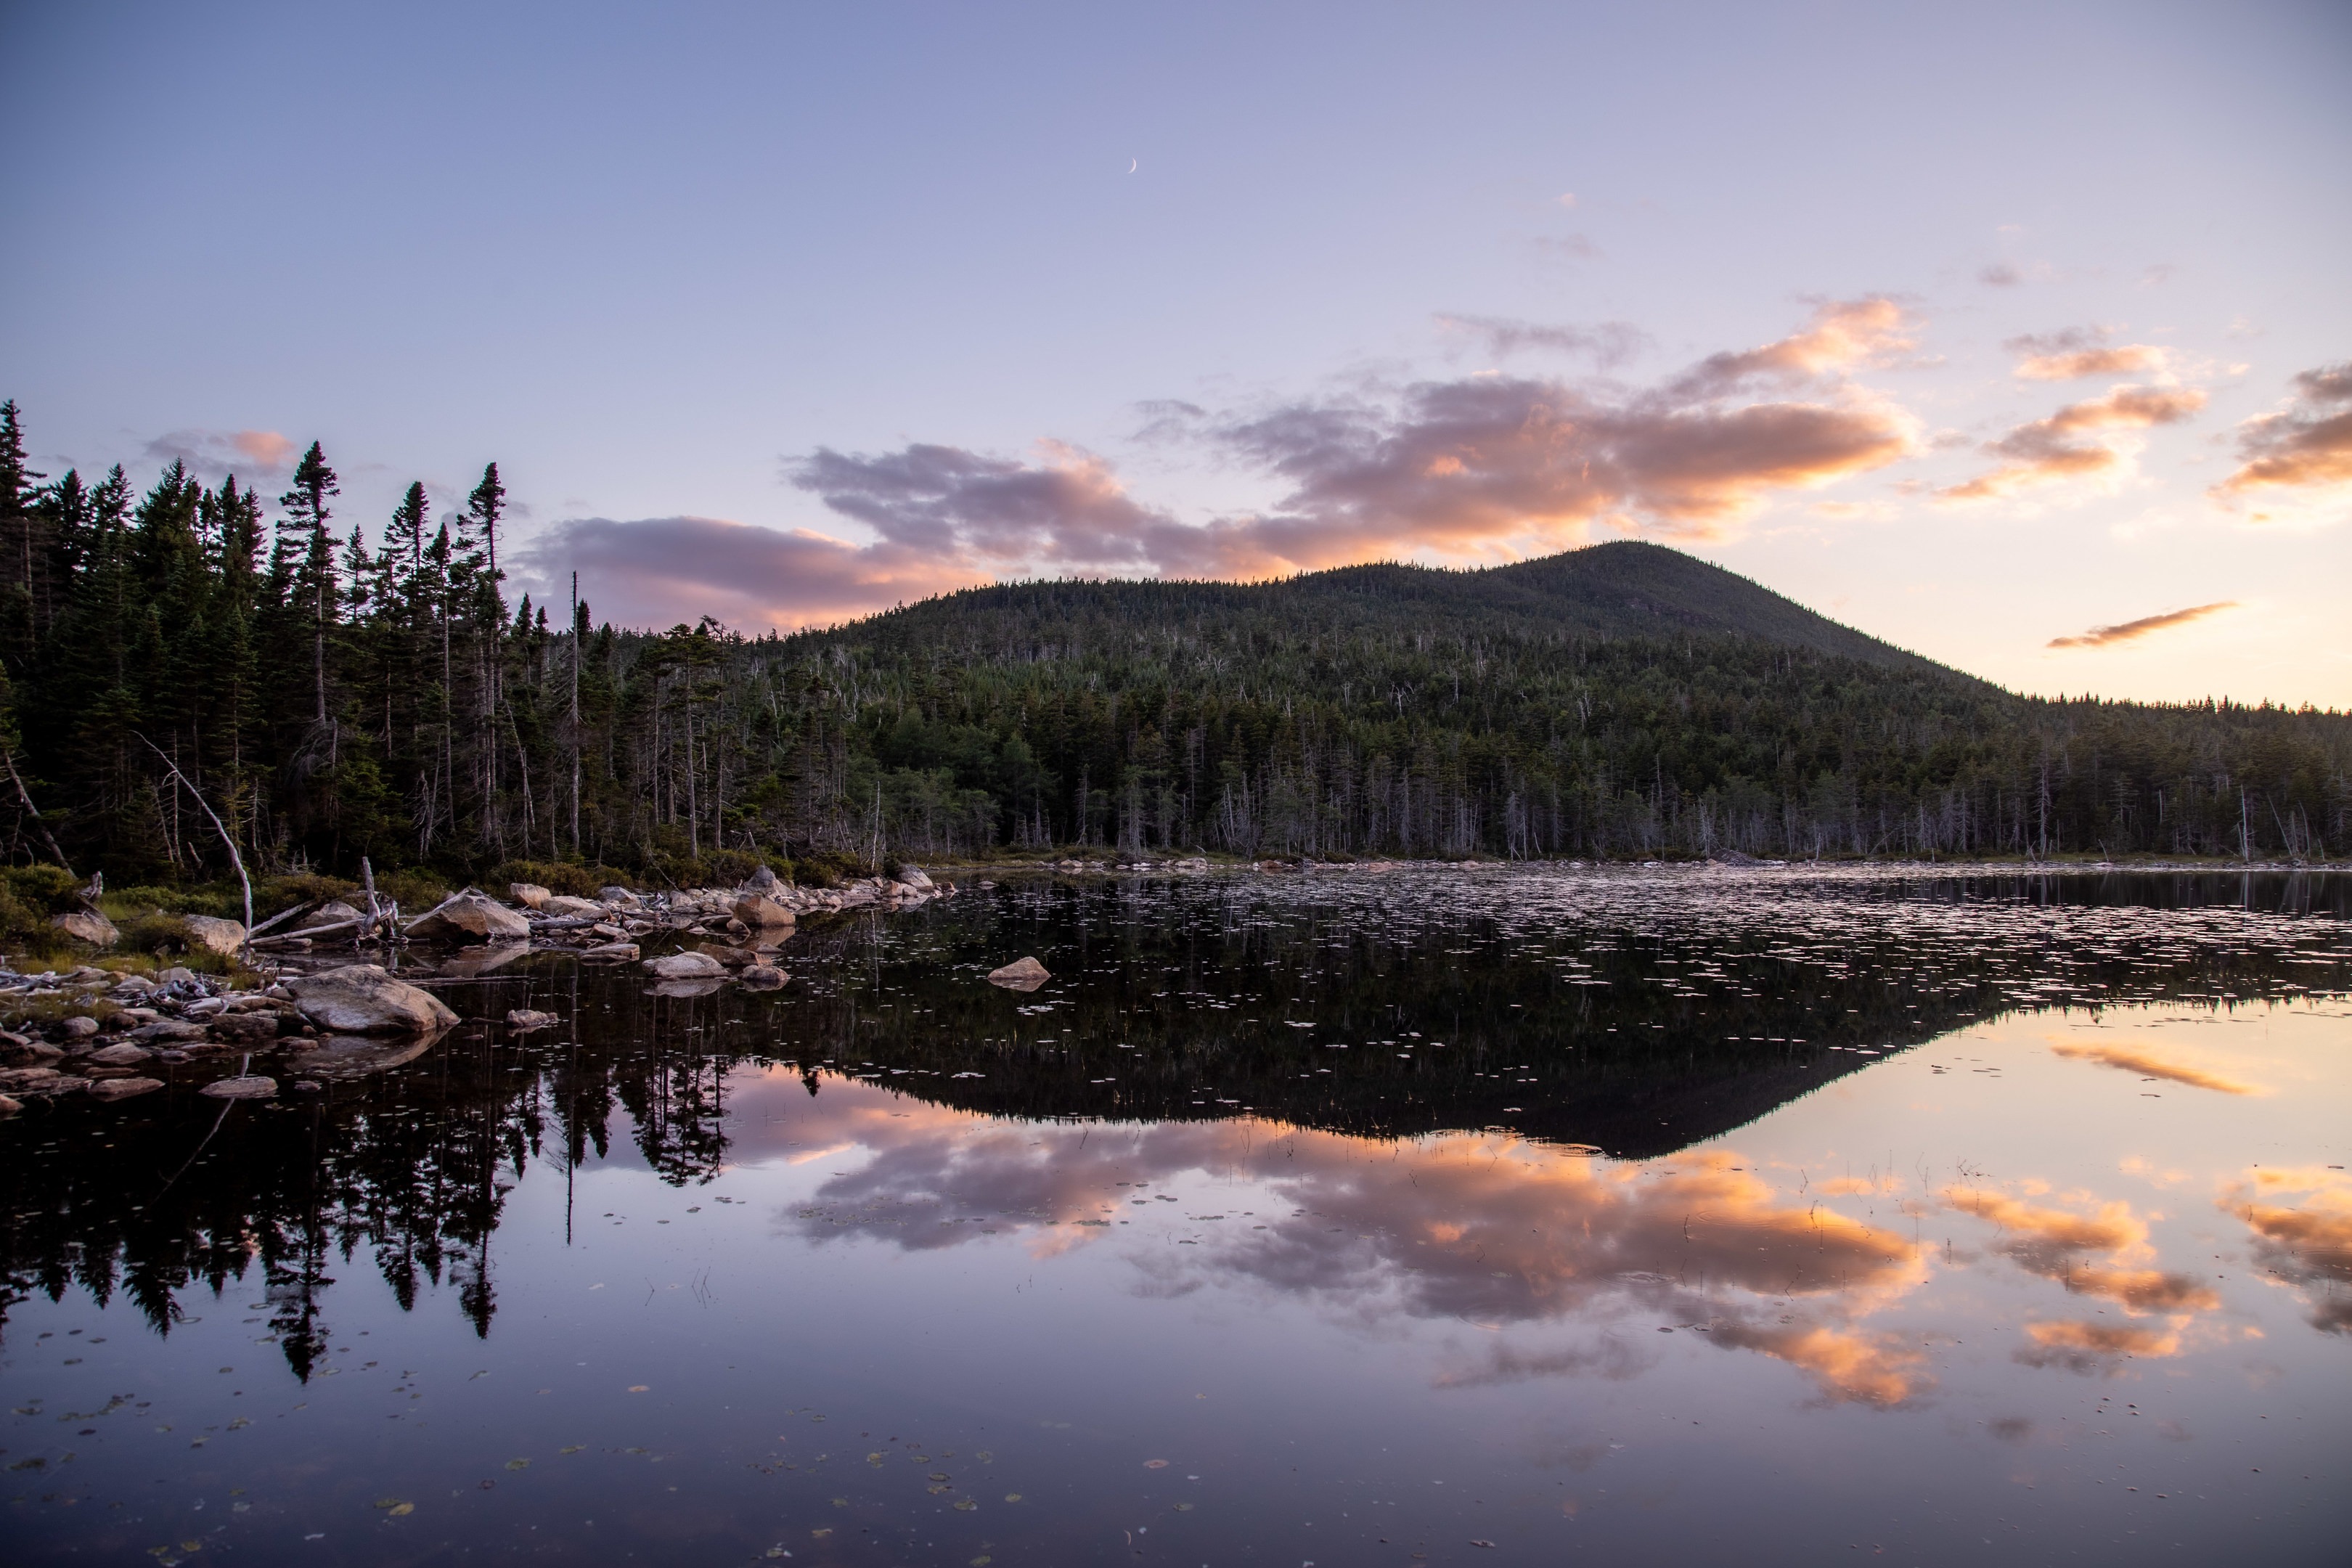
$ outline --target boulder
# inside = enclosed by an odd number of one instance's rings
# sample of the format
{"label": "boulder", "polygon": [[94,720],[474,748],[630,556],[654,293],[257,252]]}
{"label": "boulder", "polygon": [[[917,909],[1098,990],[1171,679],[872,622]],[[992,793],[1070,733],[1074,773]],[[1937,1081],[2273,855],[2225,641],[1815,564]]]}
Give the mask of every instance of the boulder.
{"label": "boulder", "polygon": [[608,912],[604,904],[592,900],[559,895],[551,895],[545,898],[541,904],[534,907],[551,916],[589,916],[601,917]]}
{"label": "boulder", "polygon": [[0,1070],[0,1089],[18,1091],[37,1091],[41,1087],[63,1076],[57,1068],[47,1067],[29,1068]]}
{"label": "boulder", "polygon": [[120,932],[105,915],[94,910],[79,910],[53,916],[50,922],[52,928],[69,939],[99,947],[110,947],[120,939]]}
{"label": "boulder", "polygon": [[427,992],[391,976],[380,965],[362,964],[287,978],[282,982],[303,1016],[324,1031],[363,1035],[436,1031],[453,1026],[459,1020],[453,1011]]}
{"label": "boulder", "polygon": [[142,1043],[191,1040],[204,1037],[205,1030],[202,1024],[173,1019],[159,1019],[131,1031],[129,1039]]}
{"label": "boulder", "polygon": [[82,1059],[89,1063],[110,1068],[124,1068],[136,1066],[149,1059],[152,1053],[139,1046],[128,1043],[121,1043],[91,1051]]}
{"label": "boulder", "polygon": [[68,1039],[82,1039],[93,1037],[99,1032],[100,1026],[96,1018],[84,1015],[76,1015],[61,1020],[58,1026],[60,1033]]}
{"label": "boulder", "polygon": [[579,956],[583,960],[604,962],[634,962],[638,959],[640,951],[638,943],[625,942],[610,942],[581,950]]}
{"label": "boulder", "polygon": [[509,895],[517,903],[534,910],[541,910],[547,905],[552,896],[551,889],[540,885],[524,882],[509,883]]}
{"label": "boulder", "polygon": [[163,1079],[134,1076],[97,1080],[90,1084],[89,1091],[92,1098],[102,1100],[122,1100],[164,1088]]}
{"label": "boulder", "polygon": [[22,1102],[5,1094],[0,1094],[0,1117],[12,1116],[22,1110]]}
{"label": "boulder", "polygon": [[341,900],[331,900],[293,922],[289,929],[295,931],[310,931],[326,927],[347,925],[361,921],[365,918],[362,910]]}
{"label": "boulder", "polygon": [[1051,977],[1049,973],[1034,956],[1025,956],[1012,963],[991,972],[987,977],[990,983],[1007,988],[1025,992],[1033,991],[1043,985]]}
{"label": "boulder", "polygon": [[920,868],[909,866],[901,868],[898,879],[905,886],[917,891],[929,892],[934,889],[934,882]]}
{"label": "boulder", "polygon": [[244,1100],[273,1098],[278,1094],[278,1080],[265,1076],[239,1076],[216,1080],[201,1088],[197,1092],[210,1097],[230,1100]]}
{"label": "boulder", "polygon": [[407,925],[405,935],[425,941],[502,940],[528,940],[530,929],[527,919],[518,911],[478,891],[468,889],[454,895]]}
{"label": "boulder", "polygon": [[749,893],[736,900],[730,909],[734,918],[743,922],[746,927],[760,930],[793,927],[796,923],[796,915],[769,894],[763,893]]}
{"label": "boulder", "polygon": [[598,898],[604,903],[623,908],[635,908],[642,902],[637,894],[625,888],[615,885],[609,885],[599,888]]}
{"label": "boulder", "polygon": [[740,891],[750,896],[772,896],[782,884],[772,869],[763,864],[741,884]]}
{"label": "boulder", "polygon": [[506,1016],[507,1026],[517,1031],[532,1031],[551,1026],[562,1021],[557,1014],[526,1008],[509,1009]]}
{"label": "boulder", "polygon": [[744,989],[751,991],[771,991],[781,989],[790,977],[779,968],[766,964],[752,964],[743,969],[737,978]]}
{"label": "boulder", "polygon": [[241,950],[247,935],[245,925],[236,921],[200,915],[184,916],[182,922],[191,944],[223,956],[233,957]]}
{"label": "boulder", "polygon": [[10,1043],[5,1050],[0,1050],[0,1062],[9,1067],[34,1067],[52,1065],[63,1057],[64,1053],[60,1047],[44,1041],[29,1040],[16,1040]]}
{"label": "boulder", "polygon": [[716,959],[699,952],[688,952],[644,961],[644,966],[658,979],[667,981],[688,981],[722,977],[725,971]]}

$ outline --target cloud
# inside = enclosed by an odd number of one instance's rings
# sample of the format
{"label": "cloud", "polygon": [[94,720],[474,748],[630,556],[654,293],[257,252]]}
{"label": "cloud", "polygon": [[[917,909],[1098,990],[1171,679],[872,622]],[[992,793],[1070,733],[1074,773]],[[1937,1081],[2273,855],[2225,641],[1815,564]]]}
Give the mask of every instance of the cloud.
{"label": "cloud", "polygon": [[2298,395],[2281,411],[2250,419],[2239,428],[2240,467],[2209,493],[2226,503],[2282,490],[2311,492],[2310,499],[2335,509],[2352,497],[2352,360],[2301,373],[2294,379]]}
{"label": "cloud", "polygon": [[2038,1367],[2058,1367],[2081,1373],[2115,1370],[2118,1360],[2139,1358],[2164,1358],[2178,1355],[2182,1348],[2180,1332],[2122,1324],[2106,1325],[2076,1321],[2032,1322],[2024,1326],[2030,1344],[2015,1352],[2015,1359],[2023,1364]]}
{"label": "cloud", "polygon": [[234,472],[255,477],[273,476],[289,468],[301,448],[296,441],[276,431],[255,430],[222,431],[193,428],[170,431],[145,443],[145,456],[161,464],[178,459],[197,474],[215,479]]}
{"label": "cloud", "polygon": [[2126,454],[2113,441],[2095,438],[2102,433],[2135,430],[2187,420],[2205,405],[2206,394],[2194,388],[2129,385],[2116,387],[2104,396],[2066,405],[2046,418],[2018,426],[1985,450],[2008,460],[1977,478],[1935,492],[1938,499],[1951,503],[2000,499],[2025,489],[2125,470]]}
{"label": "cloud", "polygon": [[1988,287],[2012,288],[2020,286],[2025,280],[2015,268],[2006,263],[1997,263],[1981,268],[1977,277],[1979,281]]}
{"label": "cloud", "polygon": [[[2271,1092],[2262,1086],[2242,1082],[2189,1065],[2177,1063],[2136,1047],[2058,1042],[2052,1045],[2053,1054],[2063,1058],[2084,1060],[2138,1075],[2240,1096],[2263,1095]],[[2182,612],[2186,616],[2203,612]]]}
{"label": "cloud", "polygon": [[920,550],[888,541],[861,547],[804,530],[783,531],[708,518],[682,516],[626,521],[593,518],[559,522],[514,552],[518,584],[544,595],[562,597],[572,569],[581,572],[583,593],[599,619],[625,626],[663,626],[712,615],[726,624],[757,630],[832,623],[972,584],[982,574],[966,565],[928,558]]}
{"label": "cloud", "polygon": [[[2102,647],[2136,640],[2172,626],[2188,624],[2209,616],[2238,606],[2236,601],[2221,601],[2109,626],[2094,626],[2083,635],[2053,638],[2046,646],[2051,648]],[[2062,1048],[2060,1055],[2091,1054],[2086,1047],[2081,1052]]]}
{"label": "cloud", "polygon": [[1442,330],[1473,334],[1482,340],[1486,352],[1498,359],[1527,349],[1590,355],[1601,368],[1612,368],[1633,357],[1653,342],[1649,334],[1629,323],[1612,320],[1592,327],[1548,325],[1502,318],[1439,313],[1434,319]]}
{"label": "cloud", "polygon": [[[1801,331],[1753,349],[1717,355],[1650,391],[1493,374],[1415,383],[1378,395],[1305,399],[1240,414],[1173,402],[1145,405],[1142,440],[1177,445],[1273,479],[1281,491],[1265,509],[1192,522],[1134,497],[1104,458],[1050,440],[1022,459],[929,442],[872,454],[822,447],[786,462],[784,480],[875,536],[869,543],[706,518],[587,519],[558,524],[517,558],[547,588],[577,565],[595,607],[639,625],[715,614],[739,626],[800,626],[864,614],[906,599],[985,581],[1031,575],[1265,578],[1380,558],[1505,561],[1573,547],[1601,527],[1684,537],[1717,535],[1779,494],[1812,489],[1897,461],[1916,449],[1916,420],[1849,380],[1846,372],[1910,346],[1900,306],[1876,298],[1822,304]],[[1631,351],[1640,335],[1621,322],[1588,329],[1453,318],[1501,347],[1549,347],[1608,356]]]}
{"label": "cloud", "polygon": [[1714,398],[1756,380],[1786,385],[1848,369],[1912,347],[1906,313],[1896,302],[1881,295],[1851,300],[1826,302],[1818,307],[1807,329],[1756,349],[1712,354],[1677,382],[1673,389],[1679,395]]}
{"label": "cloud", "polygon": [[2247,1225],[2255,1237],[2255,1259],[2268,1275],[2294,1288],[2311,1308],[2311,1324],[2325,1332],[2352,1335],[2352,1177],[2342,1171],[2306,1166],[2293,1168],[2253,1168],[2222,1193],[2220,1205]]}
{"label": "cloud", "polygon": [[2075,379],[2102,375],[2164,374],[2169,367],[2169,353],[2160,346],[2146,344],[2107,344],[2104,330],[2070,329],[2057,333],[2022,336],[2010,340],[2003,346],[2023,356],[2014,373],[2021,379],[2048,381]]}
{"label": "cloud", "polygon": [[1944,1194],[1948,1206],[2000,1226],[2004,1234],[1993,1248],[2030,1273],[2059,1282],[2069,1292],[2110,1300],[2132,1311],[2189,1314],[2219,1306],[2218,1295],[2187,1275],[2135,1266],[2153,1257],[2147,1224],[2121,1201],[2105,1204],[2095,1215],[2030,1205],[2003,1194],[1955,1187]]}

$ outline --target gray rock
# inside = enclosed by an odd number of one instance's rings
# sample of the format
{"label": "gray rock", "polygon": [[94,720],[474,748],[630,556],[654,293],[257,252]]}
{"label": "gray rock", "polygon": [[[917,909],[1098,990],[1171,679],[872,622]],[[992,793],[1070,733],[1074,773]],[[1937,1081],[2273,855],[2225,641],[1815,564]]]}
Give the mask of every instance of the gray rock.
{"label": "gray rock", "polygon": [[468,889],[454,895],[406,926],[404,934],[422,941],[478,940],[490,941],[529,940],[530,925],[521,913],[478,891]]}
{"label": "gray rock", "polygon": [[201,1024],[172,1019],[161,1019],[132,1030],[129,1037],[131,1040],[142,1043],[199,1039],[205,1037],[205,1026]]}
{"label": "gray rock", "polygon": [[22,1102],[5,1094],[0,1094],[0,1117],[12,1116],[22,1110]]}
{"label": "gray rock", "polygon": [[761,898],[773,894],[781,885],[781,881],[772,869],[763,864],[741,884],[740,892]]}
{"label": "gray rock", "polygon": [[553,895],[549,889],[536,884],[519,882],[509,884],[509,895],[516,902],[534,910],[543,909]]}
{"label": "gray rock", "polygon": [[341,900],[331,900],[293,922],[290,930],[299,931],[331,926],[345,925],[362,921],[365,917],[361,910]]}
{"label": "gray rock", "polygon": [[561,895],[551,895],[538,907],[546,914],[556,916],[589,916],[601,917],[608,912],[604,904],[596,900]]}
{"label": "gray rock", "polygon": [[614,884],[599,888],[598,898],[605,903],[624,908],[636,908],[641,901],[637,894],[625,888]]}
{"label": "gray rock", "polygon": [[390,976],[381,966],[362,963],[283,980],[302,1016],[323,1030],[347,1034],[373,1035],[437,1031],[457,1024],[457,1015],[429,993]]}
{"label": "gray rock", "polygon": [[80,1039],[93,1037],[100,1032],[98,1020],[87,1016],[78,1015],[62,1019],[57,1027],[68,1039]]}
{"label": "gray rock", "polygon": [[1051,978],[1049,972],[1033,955],[1024,957],[990,973],[987,978],[991,983],[1005,988],[1026,992],[1036,990]]}
{"label": "gray rock", "polygon": [[640,951],[638,944],[626,942],[612,942],[583,949],[579,953],[581,959],[602,962],[634,962],[638,959]]}
{"label": "gray rock", "polygon": [[120,931],[104,914],[93,910],[80,910],[52,916],[50,926],[69,939],[99,947],[111,947],[120,938]]}
{"label": "gray rock", "polygon": [[182,923],[192,944],[223,956],[234,956],[240,951],[246,936],[246,928],[236,921],[200,915],[183,916]]}
{"label": "gray rock", "polygon": [[83,1059],[89,1063],[108,1067],[134,1067],[148,1060],[152,1053],[137,1045],[123,1043],[102,1047],[89,1053]]}
{"label": "gray rock", "polygon": [[279,1037],[279,1016],[274,1010],[267,1012],[241,1012],[226,1014],[214,1019],[208,1026],[211,1038],[225,1044],[256,1047],[269,1046]]}
{"label": "gray rock", "polygon": [[744,989],[751,991],[772,991],[780,989],[788,982],[789,976],[778,967],[761,963],[745,967],[737,977]]}
{"label": "gray rock", "polygon": [[644,966],[658,979],[666,981],[687,981],[720,978],[724,975],[724,968],[716,959],[699,952],[688,952],[644,961]]}
{"label": "gray rock", "polygon": [[715,978],[658,981],[646,994],[665,997],[696,997],[711,994],[719,990],[722,982]]}
{"label": "gray rock", "polygon": [[934,889],[934,883],[921,868],[909,866],[901,868],[898,880],[907,887],[917,891],[929,892]]}
{"label": "gray rock", "polygon": [[43,1041],[18,1039],[10,1043],[5,1050],[0,1050],[0,1062],[9,1067],[30,1067],[49,1066],[61,1059],[65,1053],[58,1046]]}
{"label": "gray rock", "polygon": [[530,1031],[551,1026],[562,1021],[557,1014],[526,1008],[509,1009],[505,1017],[509,1028],[520,1031]]}
{"label": "gray rock", "polygon": [[102,1100],[116,1100],[151,1092],[166,1087],[163,1079],[137,1076],[92,1081],[88,1089],[92,1098]]}
{"label": "gray rock", "polygon": [[228,1100],[243,1100],[274,1098],[278,1092],[277,1079],[258,1075],[226,1078],[203,1086],[197,1092],[206,1096]]}

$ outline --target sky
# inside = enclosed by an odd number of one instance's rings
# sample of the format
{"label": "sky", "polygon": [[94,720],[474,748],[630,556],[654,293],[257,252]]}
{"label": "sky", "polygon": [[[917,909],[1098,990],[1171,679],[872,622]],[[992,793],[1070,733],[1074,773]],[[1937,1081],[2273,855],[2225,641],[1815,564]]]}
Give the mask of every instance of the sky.
{"label": "sky", "polygon": [[342,477],[338,523],[377,530],[412,479],[447,513],[494,459],[511,494],[510,590],[563,600],[573,570],[598,618],[659,626],[708,615],[747,632],[836,621],[971,583],[1040,575],[1270,577],[1368,559],[1486,565],[1628,536],[1687,549],[1870,633],[2022,691],[2352,704],[2352,6],[2126,5],[0,5],[1,395],[19,402],[36,468],[153,476],[172,458],[277,493],[312,439]]}

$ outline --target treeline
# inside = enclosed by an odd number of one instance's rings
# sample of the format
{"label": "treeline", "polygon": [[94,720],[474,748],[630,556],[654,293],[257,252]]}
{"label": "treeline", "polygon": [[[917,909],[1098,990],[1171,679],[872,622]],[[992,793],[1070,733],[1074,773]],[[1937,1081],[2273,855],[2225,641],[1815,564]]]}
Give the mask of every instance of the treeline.
{"label": "treeline", "polygon": [[[684,875],[715,855],[883,858],[1069,846],[1316,856],[2044,855],[2106,851],[2322,858],[2352,844],[2352,715],[2219,703],[2174,706],[2025,700],[1835,628],[1730,575],[1648,546],[1614,545],[1481,575],[1367,567],[1270,584],[1034,584],[971,590],[826,632],[747,638],[709,621],[656,634],[595,624],[586,604],[508,604],[497,559],[506,502],[494,464],[455,515],[435,516],[420,484],[373,528],[340,517],[336,474],[313,445],[274,504],[232,478],[207,487],[176,463],[141,490],[117,468],[97,480],[28,473],[14,404],[0,411],[0,724],[8,856],[143,883],[217,879],[228,868],[216,818],[262,871],[430,866],[461,877],[511,859],[573,860]],[[1653,605],[1635,636],[1549,618],[1525,587],[1565,561],[1600,603],[1615,579],[1696,583],[1711,599],[1706,627],[1683,630]]]}

